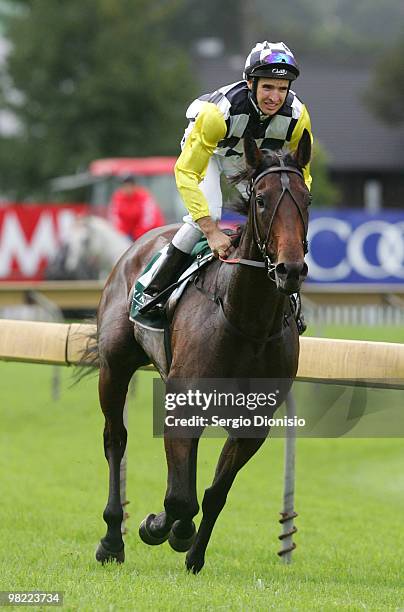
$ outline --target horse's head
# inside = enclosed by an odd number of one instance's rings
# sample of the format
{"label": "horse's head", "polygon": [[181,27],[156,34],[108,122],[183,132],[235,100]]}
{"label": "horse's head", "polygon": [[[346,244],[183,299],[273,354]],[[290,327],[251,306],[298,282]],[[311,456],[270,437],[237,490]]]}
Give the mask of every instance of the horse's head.
{"label": "horse's head", "polygon": [[311,138],[305,129],[295,155],[284,155],[279,152],[275,153],[260,151],[251,137],[244,138],[244,143],[247,162],[250,171],[251,189],[249,208],[249,221],[252,225],[254,241],[267,265],[270,277],[275,281],[278,289],[283,293],[290,294],[298,291],[302,282],[307,277],[308,267],[303,258],[307,250],[308,207],[310,202],[310,194],[304,181],[302,170],[309,163],[311,154]]}

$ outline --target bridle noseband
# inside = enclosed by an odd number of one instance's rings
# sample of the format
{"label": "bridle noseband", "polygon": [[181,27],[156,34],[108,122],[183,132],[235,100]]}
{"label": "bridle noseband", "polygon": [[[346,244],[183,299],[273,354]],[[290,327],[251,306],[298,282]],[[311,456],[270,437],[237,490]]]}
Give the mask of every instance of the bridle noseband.
{"label": "bridle noseband", "polygon": [[[254,240],[263,258],[269,277],[272,278],[271,274],[275,267],[267,253],[267,248],[271,233],[273,223],[282,200],[286,193],[289,193],[298,210],[304,229],[304,235],[303,244],[304,254],[308,253],[307,232],[307,226],[301,209],[293,193],[290,188],[290,181],[288,173],[293,173],[299,175],[302,179],[304,178],[302,172],[297,167],[285,165],[282,159],[279,159],[280,166],[271,166],[263,171],[251,181],[250,188],[250,205],[252,209],[252,214],[253,232]],[[256,187],[259,181],[267,175],[273,173],[280,173],[282,191],[274,208],[265,238],[261,239],[257,220]]]}

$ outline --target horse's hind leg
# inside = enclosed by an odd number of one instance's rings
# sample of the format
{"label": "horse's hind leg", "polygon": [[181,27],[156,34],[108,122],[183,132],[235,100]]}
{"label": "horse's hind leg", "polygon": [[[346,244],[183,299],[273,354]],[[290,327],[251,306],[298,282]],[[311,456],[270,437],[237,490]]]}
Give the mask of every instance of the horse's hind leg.
{"label": "horse's hind leg", "polygon": [[227,495],[238,472],[258,450],[265,440],[265,437],[258,439],[251,439],[247,438],[243,439],[228,438],[222,450],[218,463],[214,479],[211,487],[206,488],[202,504],[203,516],[200,526],[193,544],[188,553],[186,559],[186,568],[196,574],[201,570],[204,564],[204,559],[207,546],[215,523],[226,502]]}
{"label": "horse's hind leg", "polygon": [[100,343],[100,355],[99,394],[101,407],[105,416],[104,439],[104,451],[109,467],[109,494],[107,504],[103,514],[103,518],[107,524],[107,533],[101,540],[96,552],[96,559],[103,563],[114,560],[118,562],[124,562],[124,545],[121,532],[123,513],[120,496],[120,465],[126,446],[127,432],[123,422],[123,412],[129,383],[133,373],[145,360],[142,350],[135,342],[132,329],[124,323],[123,331],[128,330],[130,335],[118,333],[115,326],[114,333],[114,341]]}
{"label": "horse's hind leg", "polygon": [[199,511],[196,489],[196,463],[199,438],[175,439],[165,436],[165,444],[168,472],[168,478],[167,489],[164,504],[165,510],[157,515],[149,514],[140,525],[139,534],[142,540],[149,545],[161,544],[168,539],[172,548],[178,552],[185,552],[191,547],[196,531],[193,518]]}

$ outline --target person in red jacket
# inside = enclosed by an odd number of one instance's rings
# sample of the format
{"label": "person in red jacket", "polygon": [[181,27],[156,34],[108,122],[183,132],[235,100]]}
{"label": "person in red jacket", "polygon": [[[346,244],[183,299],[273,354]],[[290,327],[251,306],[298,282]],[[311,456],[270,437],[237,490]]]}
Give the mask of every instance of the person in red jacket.
{"label": "person in red jacket", "polygon": [[165,219],[154,198],[147,189],[137,184],[133,175],[126,175],[122,181],[122,186],[113,193],[109,210],[109,217],[114,227],[119,231],[125,234],[134,241],[147,231],[165,224]]}

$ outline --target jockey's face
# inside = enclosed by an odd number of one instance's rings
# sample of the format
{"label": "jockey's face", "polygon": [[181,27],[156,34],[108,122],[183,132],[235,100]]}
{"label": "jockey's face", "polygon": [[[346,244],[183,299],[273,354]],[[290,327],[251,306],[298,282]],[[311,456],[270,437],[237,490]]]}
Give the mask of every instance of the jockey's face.
{"label": "jockey's face", "polygon": [[[271,116],[277,113],[284,103],[288,92],[289,85],[289,81],[284,79],[259,78],[256,95],[258,106],[262,113],[266,115]],[[248,87],[252,90],[252,79],[248,83]]]}

